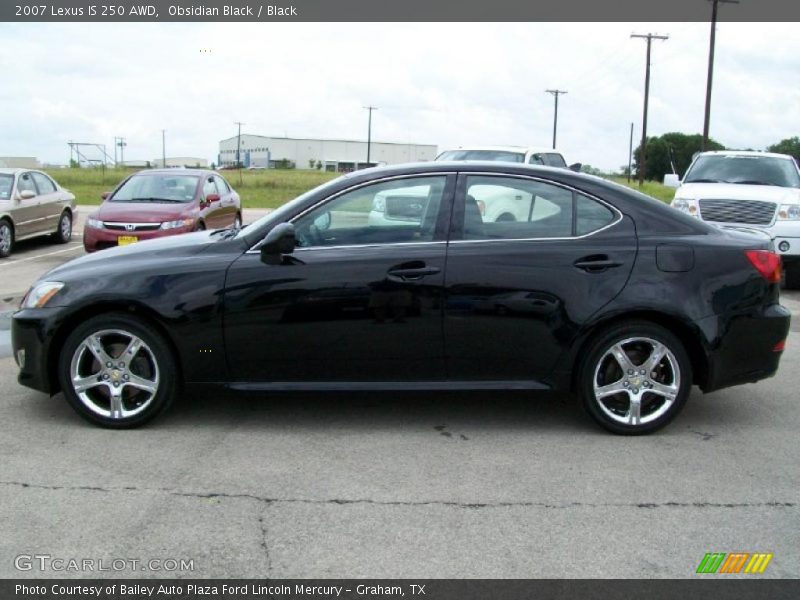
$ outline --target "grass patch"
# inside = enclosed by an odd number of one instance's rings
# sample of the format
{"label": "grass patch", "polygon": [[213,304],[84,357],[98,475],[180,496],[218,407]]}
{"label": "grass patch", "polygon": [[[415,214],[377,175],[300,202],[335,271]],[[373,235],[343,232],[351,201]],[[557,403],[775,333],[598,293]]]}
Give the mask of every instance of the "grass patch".
{"label": "grass patch", "polygon": [[645,180],[641,189],[638,185],[638,181],[633,179],[629,183],[626,177],[611,177],[610,179],[615,182],[626,186],[669,204],[672,200],[675,193],[675,189],[654,181]]}
{"label": "grass patch", "polygon": [[[267,169],[263,170],[241,170],[241,183],[239,173],[233,169],[219,172],[238,193],[245,208],[275,208],[309,190],[338,176],[338,174],[320,171]],[[108,168],[104,170],[97,168],[82,168],[78,169],[55,169],[47,171],[61,186],[70,190],[76,197],[78,204],[89,205],[100,205],[103,191],[110,191],[125,178],[140,169]]]}

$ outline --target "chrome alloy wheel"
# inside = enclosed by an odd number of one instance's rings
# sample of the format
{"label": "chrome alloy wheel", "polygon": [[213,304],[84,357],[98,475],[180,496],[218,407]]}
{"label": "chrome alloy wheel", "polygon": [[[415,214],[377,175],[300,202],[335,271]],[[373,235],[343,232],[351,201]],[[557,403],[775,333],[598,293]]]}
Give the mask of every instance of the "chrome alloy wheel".
{"label": "chrome alloy wheel", "polygon": [[71,239],[72,233],[72,220],[68,213],[64,213],[61,218],[60,227],[60,234],[62,239],[68,241]]}
{"label": "chrome alloy wheel", "polygon": [[242,228],[242,222],[241,218],[237,215],[233,223],[232,228],[236,230],[238,230]]}
{"label": "chrome alloy wheel", "polygon": [[10,251],[12,243],[13,237],[12,231],[10,226],[5,222],[0,222],[0,254],[6,254]]}
{"label": "chrome alloy wheel", "polygon": [[632,337],[615,343],[603,354],[594,371],[593,384],[595,400],[600,409],[613,421],[628,425],[641,425],[657,420],[668,411],[677,398],[681,385],[681,375],[678,361],[672,351],[663,343],[647,337]]}
{"label": "chrome alloy wheel", "polygon": [[120,419],[134,416],[145,410],[153,401],[159,389],[160,377],[158,365],[152,350],[144,341],[131,333],[120,329],[109,329],[95,332],[84,339],[77,347],[72,357],[70,369],[70,380],[75,393],[83,404],[94,413],[110,419]]}

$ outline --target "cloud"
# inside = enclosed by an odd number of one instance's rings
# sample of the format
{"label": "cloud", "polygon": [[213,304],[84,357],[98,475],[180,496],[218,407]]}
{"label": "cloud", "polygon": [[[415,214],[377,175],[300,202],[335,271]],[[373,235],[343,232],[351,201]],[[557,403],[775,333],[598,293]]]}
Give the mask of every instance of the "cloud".
{"label": "cloud", "polygon": [[[66,162],[68,140],[105,143],[111,149],[114,136],[127,137],[126,158],[151,159],[161,154],[161,129],[167,129],[167,154],[216,158],[217,142],[236,133],[235,121],[245,121],[244,131],[259,134],[358,139],[366,138],[366,104],[379,106],[373,118],[373,137],[378,140],[437,144],[441,149],[469,144],[551,145],[554,100],[544,89],[557,87],[569,91],[559,99],[558,142],[568,159],[611,170],[627,162],[630,122],[634,123],[636,141],[641,134],[645,50],[643,41],[629,38],[631,31],[669,33],[669,41],[653,43],[649,134],[656,135],[670,131],[698,132],[702,131],[708,44],[708,23],[559,23],[235,24],[208,23],[128,24],[31,24],[0,25],[0,35],[14,52],[0,55],[4,84],[0,89],[0,155],[35,155],[46,161]],[[723,23],[719,24],[711,126],[712,137],[729,146],[761,148],[800,131],[799,103],[800,41],[792,24]]]}

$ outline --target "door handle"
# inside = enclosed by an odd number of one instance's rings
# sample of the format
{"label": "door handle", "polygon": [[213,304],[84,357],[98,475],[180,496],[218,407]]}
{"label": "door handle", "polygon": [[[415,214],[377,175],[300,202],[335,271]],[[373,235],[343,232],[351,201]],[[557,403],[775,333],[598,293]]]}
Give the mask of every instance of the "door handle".
{"label": "door handle", "polygon": [[609,269],[621,266],[624,263],[610,259],[605,255],[599,255],[595,256],[585,257],[577,260],[572,264],[577,268],[592,273],[598,273],[603,272]]}
{"label": "door handle", "polygon": [[441,269],[434,267],[421,267],[419,268],[405,268],[391,269],[387,272],[390,276],[394,276],[404,280],[419,280],[426,276],[437,274],[441,272]]}

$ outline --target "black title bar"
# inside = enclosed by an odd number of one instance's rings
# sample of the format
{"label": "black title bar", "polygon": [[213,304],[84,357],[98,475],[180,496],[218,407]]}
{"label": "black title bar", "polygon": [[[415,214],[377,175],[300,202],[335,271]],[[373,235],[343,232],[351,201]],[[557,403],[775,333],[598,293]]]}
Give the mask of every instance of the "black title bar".
{"label": "black title bar", "polygon": [[[0,21],[15,22],[171,22],[211,21],[254,22],[499,22],[507,21],[552,22],[696,22],[710,21],[711,3],[705,0],[399,0],[296,0],[267,2],[258,0],[135,0],[1,0],[0,5]],[[793,0],[743,0],[738,4],[725,3],[719,11],[718,20],[732,22],[774,22],[800,21],[800,2]]]}

